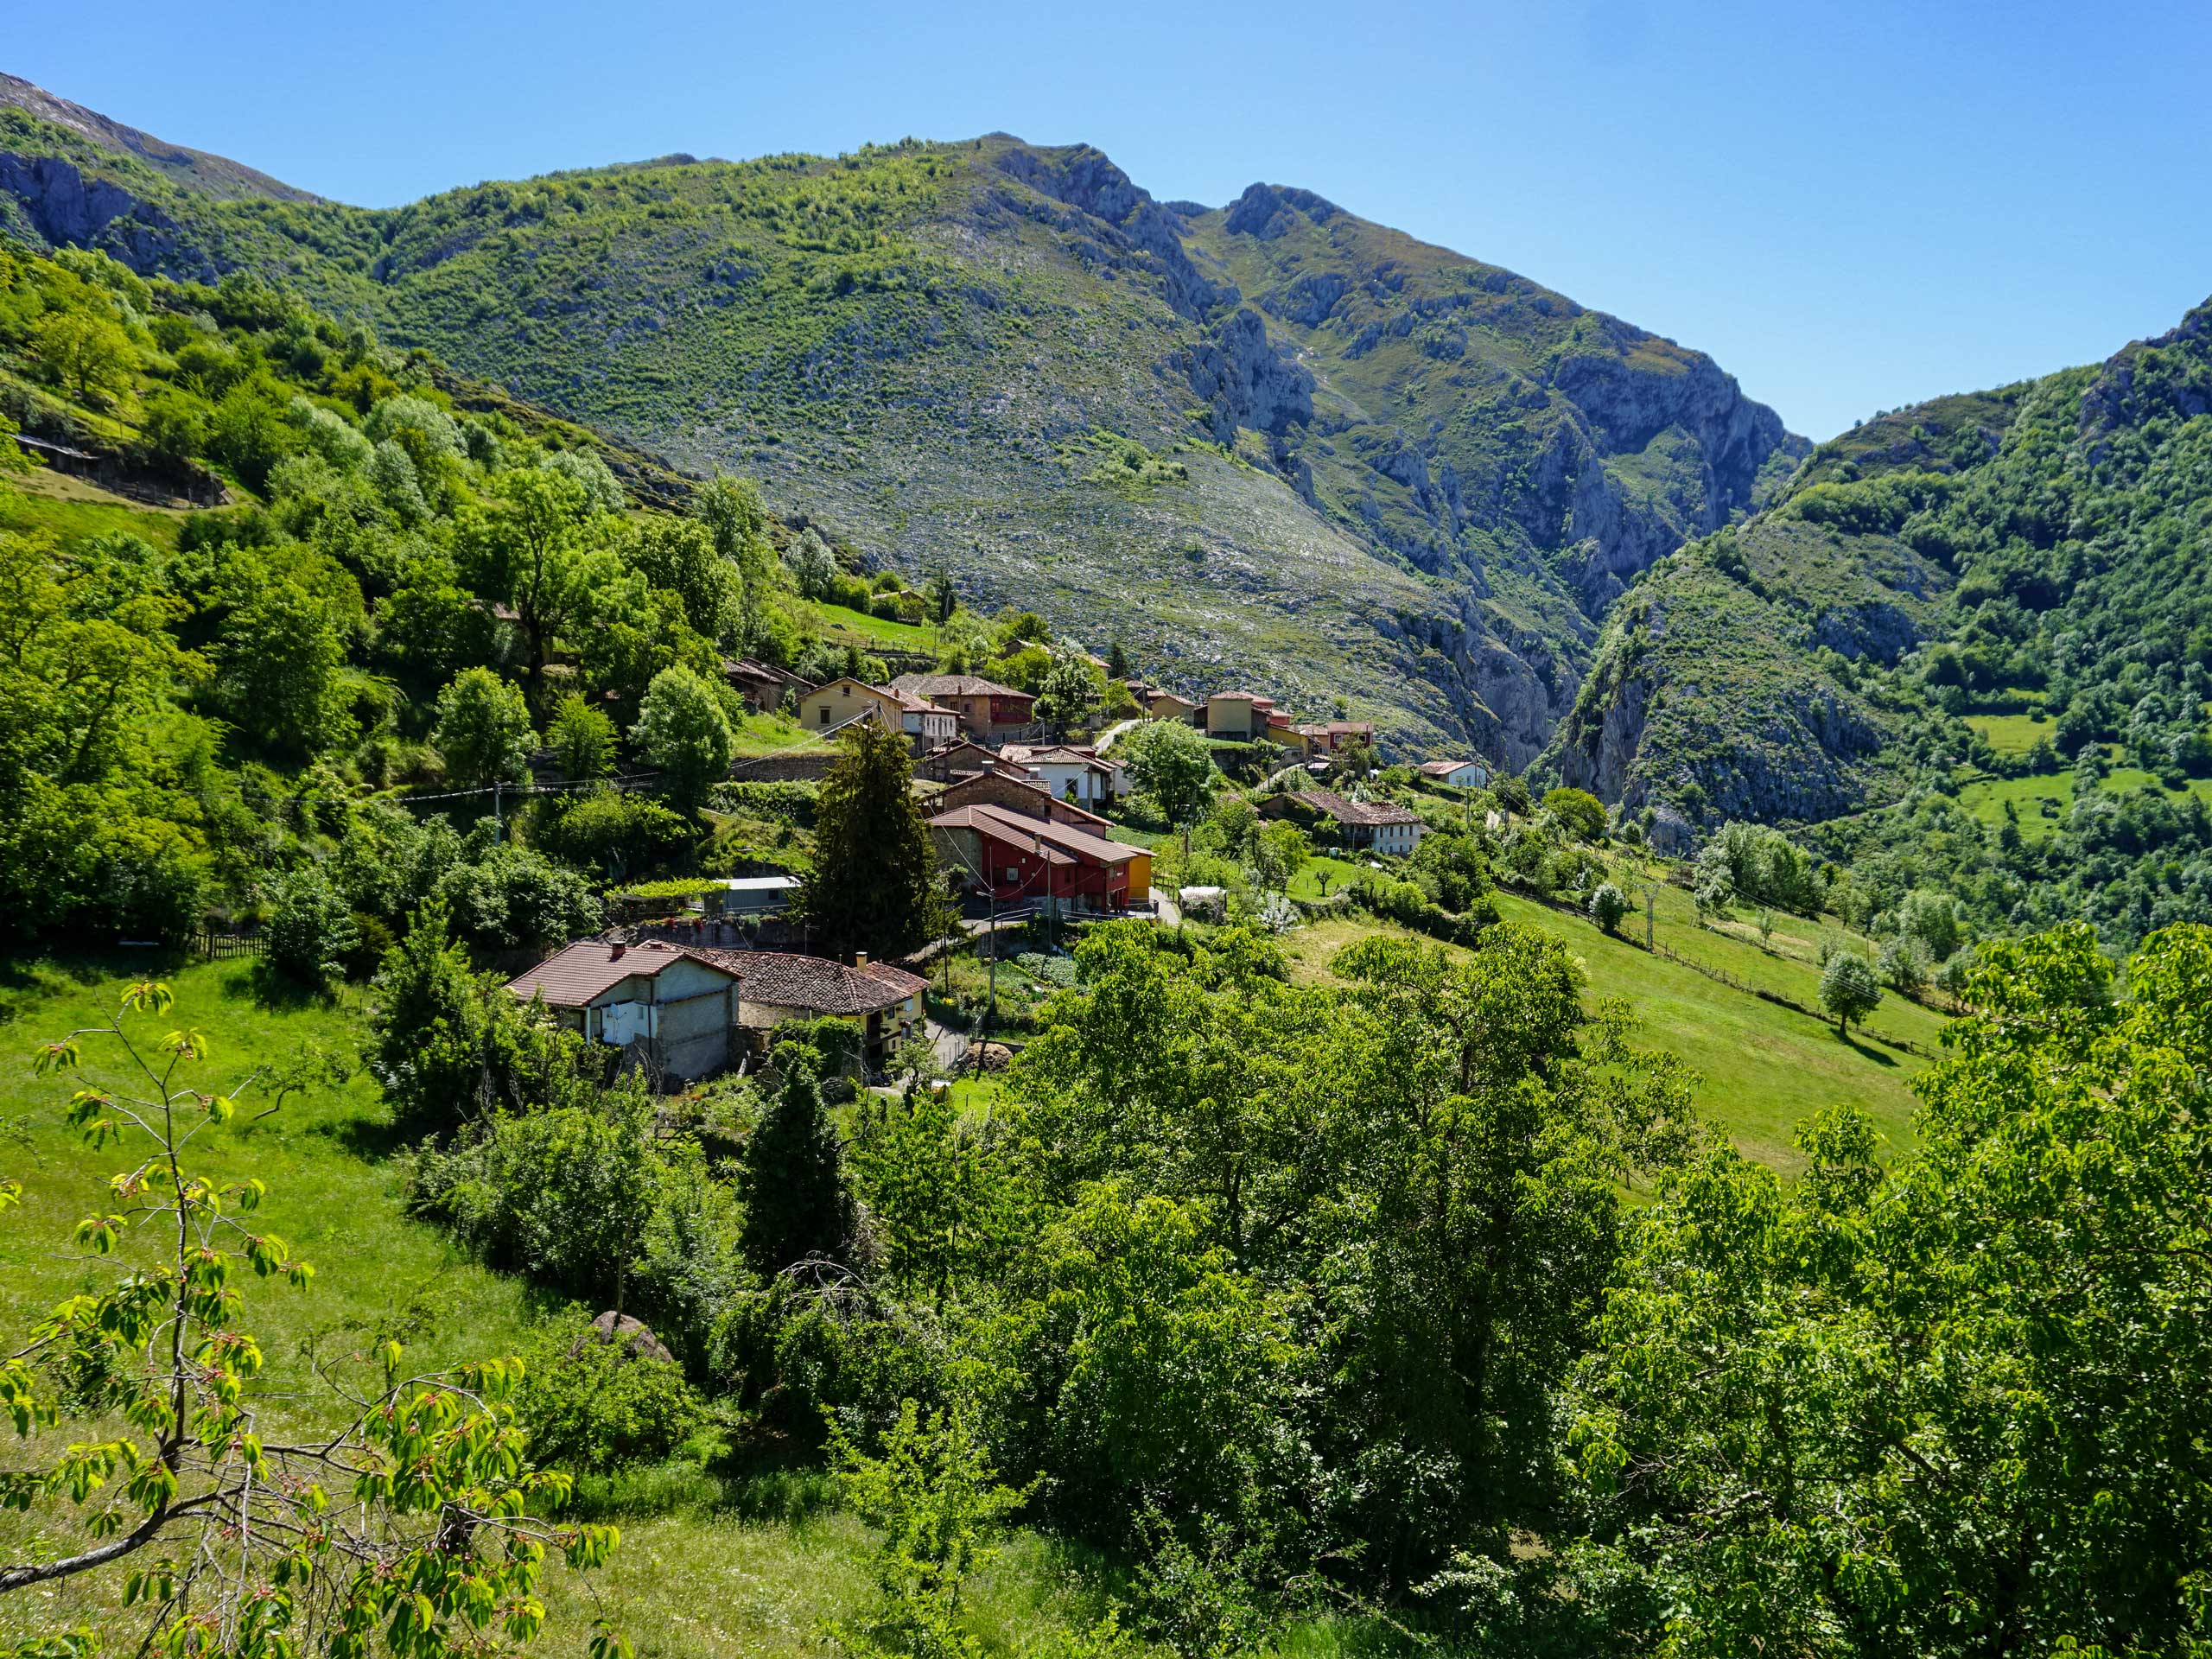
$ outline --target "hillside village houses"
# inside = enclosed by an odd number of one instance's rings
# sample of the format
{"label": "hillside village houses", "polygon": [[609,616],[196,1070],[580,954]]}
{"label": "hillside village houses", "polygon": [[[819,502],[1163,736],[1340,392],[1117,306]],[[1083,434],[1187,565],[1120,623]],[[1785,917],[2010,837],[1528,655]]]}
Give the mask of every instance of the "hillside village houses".
{"label": "hillside village houses", "polygon": [[[728,680],[753,708],[792,707],[810,737],[832,734],[859,720],[873,720],[907,738],[933,843],[958,888],[995,906],[1040,903],[1073,914],[1119,915],[1151,903],[1152,854],[1119,838],[1103,811],[1130,788],[1123,763],[1089,743],[1037,741],[1032,696],[975,675],[912,673],[880,686],[844,676],[817,686],[763,664],[725,662]],[[516,997],[540,1000],[563,1026],[669,1080],[690,1081],[765,1055],[767,1032],[784,1020],[834,1018],[856,1026],[871,1069],[902,1039],[927,1030],[921,976],[899,965],[779,950],[717,948],[679,934],[634,940],[618,934],[570,944],[509,982]],[[1296,722],[1263,693],[1225,690],[1199,700],[1135,681],[1141,717],[1187,722],[1216,741],[1272,743],[1318,772],[1324,760],[1374,739],[1370,721]],[[1421,817],[1403,806],[1307,787],[1264,796],[1261,811],[1306,823],[1325,842],[1385,858],[1412,854],[1424,833]],[[781,875],[728,880],[720,910],[772,914],[789,902],[796,880]],[[1481,760],[1433,760],[1419,766],[1424,781],[1458,788],[1487,785],[1491,769]],[[714,934],[725,944],[751,937],[731,931]]]}
{"label": "hillside village houses", "polygon": [[850,965],[816,957],[771,951],[728,951],[651,941],[592,940],[574,943],[509,982],[508,990],[521,1000],[541,999],[560,1024],[591,1042],[625,1049],[635,1061],[673,1079],[694,1080],[726,1069],[749,1033],[765,1032],[789,1019],[839,1018],[860,1028],[864,1058],[878,1066],[891,1046],[924,1025],[923,981],[918,975],[861,957]]}

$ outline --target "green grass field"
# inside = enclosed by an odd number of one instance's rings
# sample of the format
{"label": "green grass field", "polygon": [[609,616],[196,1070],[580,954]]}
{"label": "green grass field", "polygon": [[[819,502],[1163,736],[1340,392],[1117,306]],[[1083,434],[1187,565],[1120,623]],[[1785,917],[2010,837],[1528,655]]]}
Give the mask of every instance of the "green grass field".
{"label": "green grass field", "polygon": [[821,603],[816,607],[820,614],[824,637],[842,643],[849,640],[864,645],[887,645],[904,650],[934,652],[939,642],[936,629],[877,617],[868,613],[830,603]]}
{"label": "green grass field", "polygon": [[2039,712],[2032,713],[1978,715],[1966,716],[1966,723],[1999,755],[2025,754],[2040,736],[2056,741],[2056,724]]}
{"label": "green grass field", "polygon": [[[1910,1144],[1915,1102],[1908,1084],[1926,1060],[1879,1039],[1900,1035],[1932,1048],[1942,1018],[1888,994],[1866,1033],[1855,1030],[1847,1044],[1827,1022],[1721,984],[1679,963],[1656,957],[1624,938],[1609,938],[1590,924],[1503,892],[1498,906],[1503,918],[1536,927],[1562,939],[1584,964],[1592,996],[1624,998],[1636,1006],[1645,1044],[1679,1057],[1699,1073],[1694,1102],[1747,1154],[1790,1173],[1802,1166],[1791,1141],[1796,1125],[1833,1103],[1857,1103],[1871,1113],[1891,1153]],[[1696,956],[1744,979],[1817,1004],[1817,968],[1728,936],[1709,933]],[[1289,936],[1295,971],[1301,979],[1321,978],[1337,950],[1376,931],[1399,931],[1362,918],[1319,922]],[[1660,913],[1659,941],[1691,956],[1684,929]],[[1642,939],[1641,912],[1622,934]]]}
{"label": "green grass field", "polygon": [[[564,1310],[462,1257],[439,1232],[404,1215],[404,1165],[388,1153],[376,1084],[359,1067],[361,993],[320,1005],[260,996],[252,963],[183,963],[149,958],[8,966],[0,974],[0,1167],[25,1186],[22,1206],[0,1213],[0,1333],[9,1351],[55,1301],[112,1278],[132,1257],[96,1262],[68,1247],[74,1222],[106,1208],[105,1177],[130,1165],[129,1149],[87,1150],[62,1122],[67,1089],[33,1075],[29,1058],[38,1043],[107,1016],[130,977],[159,975],[177,995],[169,1014],[133,1021],[152,1034],[197,1027],[213,1048],[191,1080],[222,1091],[312,1045],[342,1062],[346,1080],[292,1097],[273,1117],[251,1122],[270,1101],[251,1085],[232,1124],[201,1132],[193,1165],[226,1180],[256,1173],[270,1185],[261,1221],[319,1269],[307,1292],[249,1280],[245,1322],[265,1349],[264,1419],[324,1421],[328,1414],[306,1367],[307,1350],[355,1351],[394,1334],[422,1366],[502,1353],[531,1354],[567,1327]],[[610,1570],[584,1584],[555,1566],[546,1588],[554,1621],[536,1650],[566,1659],[586,1651],[594,1612],[610,1611],[645,1659],[748,1654],[821,1655],[826,1621],[864,1622],[875,1603],[868,1529],[834,1509],[832,1484],[818,1476],[774,1471],[722,1478],[680,1465],[591,1480],[580,1486],[580,1504],[620,1526],[624,1540]],[[1026,1651],[1058,1630],[1090,1624],[1103,1608],[1100,1563],[1036,1533],[1020,1532],[973,1588],[976,1624],[995,1652]],[[119,1632],[120,1573],[94,1573],[0,1603],[0,1645],[91,1622]],[[60,1550],[70,1538],[54,1513],[0,1516],[0,1560]],[[995,1096],[995,1081],[962,1086],[972,1106]]]}

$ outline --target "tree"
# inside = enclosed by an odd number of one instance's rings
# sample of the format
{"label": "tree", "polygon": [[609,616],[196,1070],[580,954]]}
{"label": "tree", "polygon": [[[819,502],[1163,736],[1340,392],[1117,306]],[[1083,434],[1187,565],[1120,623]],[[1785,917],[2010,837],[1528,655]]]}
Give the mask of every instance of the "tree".
{"label": "tree", "polygon": [[841,738],[842,751],[820,786],[817,805],[815,867],[800,895],[799,910],[823,944],[841,955],[861,950],[879,957],[899,957],[925,943],[938,911],[938,866],[926,823],[912,791],[912,761],[904,739],[872,720],[855,722]]}
{"label": "tree", "polygon": [[613,720],[578,693],[569,692],[562,697],[546,732],[546,740],[564,777],[579,782],[599,778],[611,769],[615,753],[616,734]]}
{"label": "tree", "polygon": [[674,666],[656,675],[646,690],[631,736],[649,762],[662,770],[662,787],[682,810],[696,810],[714,785],[728,779],[735,738],[715,688],[688,669]]}
{"label": "tree", "polygon": [[707,640],[719,641],[729,636],[738,624],[741,584],[737,567],[722,556],[708,528],[700,523],[658,515],[645,518],[630,527],[621,551],[626,563],[655,587],[677,595],[687,623]]}
{"label": "tree", "polygon": [[1185,824],[1200,817],[1211,802],[1217,779],[1211,750],[1204,736],[1185,722],[1162,721],[1142,723],[1120,740],[1114,753],[1125,758],[1133,780],[1155,802],[1172,824]]}
{"label": "tree", "polygon": [[330,605],[289,581],[258,582],[229,620],[219,648],[219,690],[233,722],[274,752],[307,758],[346,741],[353,731],[345,678],[346,649]]}
{"label": "tree", "polygon": [[318,864],[308,863],[276,880],[266,931],[268,959],[272,967],[302,985],[320,988],[342,975],[346,959],[359,945],[359,931],[347,904]]}
{"label": "tree", "polygon": [[466,669],[445,687],[437,699],[434,741],[445,761],[449,781],[461,788],[485,787],[496,782],[514,783],[527,780],[529,758],[537,741],[521,689],[485,667]]}
{"label": "tree", "polygon": [[744,1251],[756,1271],[767,1277],[814,1256],[842,1262],[849,1256],[855,1216],[845,1175],[842,1142],[821,1097],[819,1061],[814,1051],[801,1043],[779,1043],[773,1058],[779,1085],[778,1094],[747,1145]]}
{"label": "tree", "polygon": [[1859,953],[1846,950],[1831,957],[1822,974],[1819,990],[1824,1007],[1839,1020],[1839,1031],[1847,1034],[1851,1021],[1868,1017],[1880,1003],[1882,992],[1872,967]]}
{"label": "tree", "polygon": [[[498,1641],[526,1642],[544,1620],[537,1596],[543,1550],[556,1548],[577,1568],[601,1564],[616,1542],[613,1528],[556,1529],[536,1513],[566,1498],[567,1477],[531,1470],[507,1400],[524,1368],[511,1359],[409,1376],[397,1343],[388,1343],[359,1378],[322,1369],[330,1421],[293,1430],[302,1402],[290,1400],[282,1420],[263,1416],[260,1345],[240,1324],[245,1272],[307,1289],[313,1270],[279,1238],[251,1224],[265,1192],[258,1178],[226,1184],[187,1166],[188,1141],[232,1116],[244,1086],[218,1094],[195,1085],[210,1046],[196,1030],[156,1036],[131,1027],[172,1006],[166,986],[141,982],[125,992],[118,1015],[45,1046],[36,1069],[77,1085],[68,1116],[92,1141],[144,1150],[111,1185],[117,1210],[81,1222],[75,1240],[94,1262],[113,1255],[142,1228],[150,1244],[110,1288],[72,1296],[0,1365],[0,1389],[22,1438],[69,1426],[79,1438],[0,1479],[9,1507],[90,1503],[87,1547],[0,1569],[0,1595],[45,1586],[159,1550],[149,1566],[132,1568],[122,1599],[156,1609],[147,1643],[156,1650],[282,1659],[311,1630],[340,1659],[364,1659],[379,1638],[411,1659],[460,1659]],[[97,1042],[118,1058],[113,1080],[87,1072],[85,1051]],[[593,1643],[596,1659],[628,1649],[604,1630]]]}
{"label": "tree", "polygon": [[2146,939],[2119,1001],[2094,930],[2078,922],[2039,937],[1985,944],[1942,1056],[1916,1082],[1915,1142],[1884,1166],[1865,1115],[1831,1109],[1801,1133],[1805,1173],[1789,1183],[1718,1142],[1630,1218],[1631,1242],[1567,1416],[1592,1510],[1591,1584],[1656,1616],[1621,1635],[1623,1649],[1824,1656],[2193,1652],[2204,1641],[2203,1540],[2211,1526],[2198,1379],[2212,1376],[2212,1326],[2203,1317],[2212,1193],[2202,1177],[2212,1148],[2199,1081],[2211,1058],[2212,931],[2181,925]]}
{"label": "tree", "polygon": [[1593,794],[1578,788],[1561,787],[1548,791],[1542,803],[1569,836],[1577,840],[1595,843],[1605,839],[1606,823],[1605,808]]}
{"label": "tree", "polygon": [[1125,647],[1117,637],[1110,643],[1107,655],[1106,674],[1110,680],[1126,681],[1131,677],[1132,666]]}
{"label": "tree", "polygon": [[592,586],[611,574],[607,561],[588,550],[582,535],[590,505],[584,491],[572,478],[543,468],[519,468],[495,477],[491,504],[464,518],[460,540],[462,574],[480,591],[506,599],[524,636],[529,677],[539,683],[553,639],[578,614]]}
{"label": "tree", "polygon": [[1100,701],[1100,685],[1092,664],[1073,651],[1055,652],[1037,693],[1035,709],[1039,720],[1063,728],[1087,725],[1095,715]]}
{"label": "tree", "polygon": [[128,390],[139,355],[128,333],[113,319],[92,309],[73,308],[52,311],[32,327],[31,353],[47,380],[72,391],[79,402],[105,401]]}
{"label": "tree", "polygon": [[934,625],[942,629],[949,621],[958,607],[958,594],[948,570],[940,568],[931,572],[925,588],[927,611]]}
{"label": "tree", "polygon": [[698,490],[694,499],[693,513],[706,526],[717,551],[735,572],[738,582],[736,642],[741,652],[751,653],[760,635],[776,563],[773,548],[767,537],[768,514],[755,489],[747,482],[718,474]]}
{"label": "tree", "polygon": [[810,525],[797,537],[786,558],[795,584],[803,597],[815,601],[827,599],[839,571],[834,554],[819,532]]}
{"label": "tree", "polygon": [[1311,841],[1300,826],[1282,820],[1267,823],[1257,831],[1254,868],[1262,885],[1286,893],[1299,874],[1312,860]]}
{"label": "tree", "polygon": [[1602,931],[1609,935],[1614,933],[1630,909],[1629,901],[1618,886],[1609,880],[1599,883],[1592,893],[1588,906],[1591,916]]}

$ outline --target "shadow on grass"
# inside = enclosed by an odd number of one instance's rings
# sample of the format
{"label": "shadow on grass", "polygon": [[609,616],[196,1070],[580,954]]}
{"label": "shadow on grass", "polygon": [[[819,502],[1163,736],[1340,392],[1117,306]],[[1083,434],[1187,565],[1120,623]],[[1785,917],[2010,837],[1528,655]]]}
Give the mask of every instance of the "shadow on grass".
{"label": "shadow on grass", "polygon": [[578,1476],[566,1515],[581,1520],[633,1519],[686,1512],[761,1524],[797,1525],[838,1506],[836,1478],[817,1461],[785,1447],[747,1449],[721,1459],[712,1468],[683,1459]]}
{"label": "shadow on grass", "polygon": [[1894,1055],[1872,1046],[1847,1033],[1838,1033],[1839,1039],[1861,1057],[1885,1067],[1895,1068],[1900,1064]]}

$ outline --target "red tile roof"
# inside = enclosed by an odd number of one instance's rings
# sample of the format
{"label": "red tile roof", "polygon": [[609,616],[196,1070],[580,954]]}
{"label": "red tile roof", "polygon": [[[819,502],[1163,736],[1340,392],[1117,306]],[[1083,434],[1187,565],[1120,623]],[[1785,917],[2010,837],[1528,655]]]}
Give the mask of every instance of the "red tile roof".
{"label": "red tile roof", "polygon": [[890,683],[894,689],[931,698],[946,696],[1005,697],[1033,702],[1033,695],[971,674],[921,673],[901,674]]}
{"label": "red tile roof", "polygon": [[1293,798],[1345,825],[1365,826],[1420,823],[1418,815],[1396,804],[1354,802],[1331,791],[1306,791],[1295,792]]}
{"label": "red tile roof", "polygon": [[765,1007],[804,1009],[819,1014],[853,1014],[880,1011],[895,1006],[925,988],[925,979],[888,964],[871,962],[863,967],[801,954],[765,951],[731,951],[699,948],[691,953],[738,978],[740,1001]]}
{"label": "red tile roof", "polygon": [[1034,844],[1039,851],[1047,853],[1055,849],[1078,861],[1096,864],[1117,864],[1142,855],[1146,849],[1093,836],[1064,823],[1030,818],[1013,810],[988,804],[976,804],[955,809],[930,821],[932,828],[967,829],[1002,840],[1024,841]]}
{"label": "red tile roof", "polygon": [[584,1007],[629,977],[654,977],[677,961],[700,953],[657,940],[626,947],[597,939],[573,943],[508,983],[508,989],[524,1001],[540,995],[550,1007]]}

